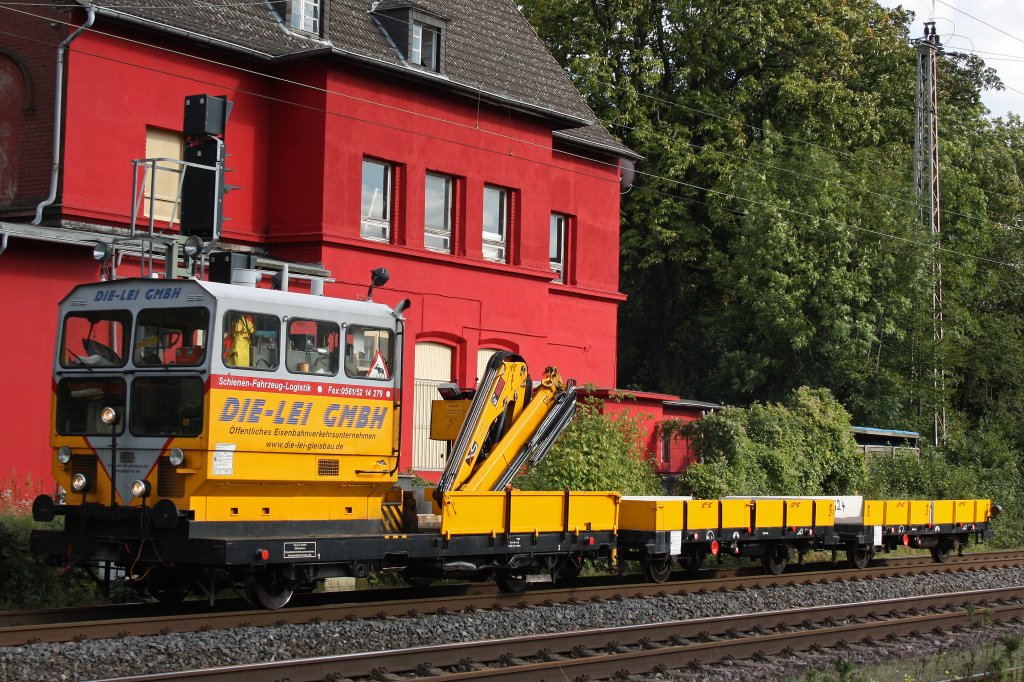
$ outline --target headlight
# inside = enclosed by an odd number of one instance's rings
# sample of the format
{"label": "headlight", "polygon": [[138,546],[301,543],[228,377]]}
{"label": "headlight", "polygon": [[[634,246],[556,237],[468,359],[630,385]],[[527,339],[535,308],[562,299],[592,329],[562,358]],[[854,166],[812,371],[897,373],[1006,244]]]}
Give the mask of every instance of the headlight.
{"label": "headlight", "polygon": [[93,258],[97,261],[104,263],[110,258],[112,249],[110,244],[103,242],[98,242],[94,245],[93,254]]}
{"label": "headlight", "polygon": [[85,475],[81,473],[78,473],[73,476],[71,483],[72,490],[75,492],[82,492],[86,490],[88,486],[88,480]]}
{"label": "headlight", "polygon": [[184,463],[185,457],[183,451],[179,448],[174,448],[170,450],[168,457],[169,462],[172,466],[176,467],[180,467]]}
{"label": "headlight", "polygon": [[118,423],[119,418],[118,411],[114,408],[109,406],[102,409],[100,417],[104,424],[111,425]]}
{"label": "headlight", "polygon": [[133,482],[131,487],[132,493],[135,497],[142,498],[148,497],[151,491],[151,485],[149,481],[140,479]]}
{"label": "headlight", "polygon": [[58,462],[63,465],[69,464],[72,456],[72,452],[70,448],[66,446],[61,446],[57,451],[56,457]]}

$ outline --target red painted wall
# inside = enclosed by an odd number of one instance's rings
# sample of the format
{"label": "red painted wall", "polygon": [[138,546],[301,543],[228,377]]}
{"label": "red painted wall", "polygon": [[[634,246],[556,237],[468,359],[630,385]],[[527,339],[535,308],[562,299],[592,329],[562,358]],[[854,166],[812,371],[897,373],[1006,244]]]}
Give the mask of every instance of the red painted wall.
{"label": "red painted wall", "polygon": [[[242,187],[225,198],[225,240],[265,246],[273,257],[325,264],[337,282],[327,285],[328,296],[363,297],[373,268],[386,266],[392,279],[374,298],[390,304],[409,297],[406,360],[407,399],[412,393],[414,342],[426,340],[445,343],[455,348],[454,379],[463,385],[475,384],[477,349],[492,346],[519,351],[533,365],[535,374],[549,364],[583,384],[614,385],[618,294],[619,186],[617,160],[606,157],[591,161],[552,148],[551,122],[348,63],[305,60],[278,66],[238,60],[234,56],[167,39],[166,47],[214,60],[205,61],[119,39],[135,37],[130,30],[99,20],[95,31],[74,41],[68,63],[61,219],[89,224],[125,225],[130,214],[132,159],[145,157],[146,126],[180,131],[184,97],[196,94],[227,95],[234,103],[226,134],[230,183]],[[61,257],[74,262],[36,294],[37,307],[18,328],[45,329],[45,338],[33,338],[34,364],[11,368],[27,396],[24,409],[44,410],[37,419],[27,419],[19,456],[0,451],[0,473],[15,462],[44,475],[49,465],[46,438],[55,302],[77,281],[95,279],[95,266],[83,248]],[[361,165],[365,155],[392,162],[397,167],[392,244],[367,241],[359,236]],[[450,256],[423,249],[423,181],[428,170],[457,177],[455,251]],[[481,250],[482,193],[485,182],[511,189],[515,198],[507,265],[483,260]],[[48,246],[1,256],[6,286],[23,291],[42,272],[53,272]],[[571,216],[566,284],[553,283],[547,257],[550,212]],[[402,440],[412,443],[412,410],[405,406]],[[406,449],[401,468],[411,466],[411,448]],[[19,270],[8,268],[17,255]],[[144,41],[160,40],[150,32]]]}
{"label": "red painted wall", "polygon": [[98,280],[98,269],[87,250],[81,247],[60,246],[41,242],[11,239],[7,249],[0,257],[0,317],[4,322],[5,333],[0,334],[0,357],[2,361],[3,388],[0,392],[0,411],[8,425],[0,445],[0,490],[14,490],[17,496],[30,500],[33,493],[54,491],[50,468],[49,429],[53,355],[57,325],[57,305],[77,282]]}

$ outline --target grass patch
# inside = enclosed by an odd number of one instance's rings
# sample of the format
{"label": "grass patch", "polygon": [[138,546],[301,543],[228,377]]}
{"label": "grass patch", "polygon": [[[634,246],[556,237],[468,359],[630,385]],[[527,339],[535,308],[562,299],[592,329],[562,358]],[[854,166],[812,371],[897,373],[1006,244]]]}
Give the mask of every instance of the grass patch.
{"label": "grass patch", "polygon": [[[852,660],[843,658],[835,660],[830,666],[810,670],[800,676],[784,678],[790,682],[924,682],[954,680],[989,679],[1013,682],[1024,680],[1024,639],[1017,633],[1005,633],[994,636],[984,643],[961,642],[958,648],[941,650],[932,655],[917,657],[907,657],[894,652],[892,660],[880,664],[862,665]],[[980,623],[986,619],[982,610],[976,615]]]}

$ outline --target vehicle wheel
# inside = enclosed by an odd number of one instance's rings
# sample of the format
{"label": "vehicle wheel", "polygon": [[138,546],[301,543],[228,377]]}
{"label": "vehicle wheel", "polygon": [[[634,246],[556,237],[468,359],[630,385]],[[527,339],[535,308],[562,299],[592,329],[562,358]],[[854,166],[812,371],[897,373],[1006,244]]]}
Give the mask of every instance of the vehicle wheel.
{"label": "vehicle wheel", "polygon": [[695,576],[701,569],[706,558],[706,551],[703,548],[694,550],[690,553],[682,555],[678,560],[680,565],[689,576]]}
{"label": "vehicle wheel", "polygon": [[499,590],[505,593],[519,594],[526,590],[527,580],[525,574],[514,574],[507,570],[498,570],[495,574],[494,580]]}
{"label": "vehicle wheel", "polygon": [[561,563],[558,568],[558,577],[565,579],[574,579],[578,577],[582,571],[583,561],[582,557],[577,557],[567,556]]}
{"label": "vehicle wheel", "polygon": [[430,576],[417,575],[405,573],[402,573],[402,578],[409,586],[417,588],[425,588],[431,585],[434,581],[434,577]]}
{"label": "vehicle wheel", "polygon": [[166,586],[157,588],[149,588],[148,593],[155,599],[161,603],[166,604],[177,604],[183,602],[189,593],[188,587],[180,586]]}
{"label": "vehicle wheel", "polygon": [[146,589],[150,596],[162,603],[169,604],[176,604],[182,602],[188,595],[190,591],[187,584],[167,574],[158,574],[150,577],[146,585]]}
{"label": "vehicle wheel", "polygon": [[937,563],[944,563],[948,561],[951,551],[950,543],[944,540],[940,540],[940,543],[936,546],[931,548],[930,551],[933,561]]}
{"label": "vehicle wheel", "polygon": [[250,576],[246,582],[246,598],[254,605],[273,610],[281,608],[289,602],[295,591],[290,583],[271,574],[266,576]]}
{"label": "vehicle wheel", "polygon": [[646,557],[641,562],[644,575],[649,582],[660,583],[665,582],[669,577],[671,573],[671,559],[667,557],[663,558],[658,558]]}
{"label": "vehicle wheel", "polygon": [[861,547],[854,547],[846,549],[846,554],[848,562],[851,568],[860,569],[865,569],[873,558],[873,552]]}
{"label": "vehicle wheel", "polygon": [[773,543],[767,548],[766,552],[762,557],[762,565],[766,573],[773,575],[779,575],[783,573],[789,560],[789,549],[784,543]]}

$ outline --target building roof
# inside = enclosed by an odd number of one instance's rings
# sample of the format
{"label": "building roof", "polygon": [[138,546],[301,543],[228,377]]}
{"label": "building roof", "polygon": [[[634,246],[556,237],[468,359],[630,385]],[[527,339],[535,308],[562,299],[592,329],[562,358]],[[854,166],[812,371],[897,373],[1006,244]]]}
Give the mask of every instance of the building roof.
{"label": "building roof", "polygon": [[858,426],[852,426],[851,431],[856,435],[887,437],[899,438],[915,440],[920,438],[920,433],[911,431]]}
{"label": "building roof", "polygon": [[[555,124],[557,140],[599,150],[613,157],[640,158],[605,130],[536,33],[510,0],[386,0],[376,4],[368,0],[330,0],[324,16],[327,29],[323,38],[289,28],[279,8],[282,2],[242,3],[199,0],[154,3],[149,0],[92,0],[90,4],[102,16],[237,52],[269,62],[325,54],[356,61],[463,94],[548,118]],[[409,66],[386,34],[371,8],[379,12],[400,7],[425,12],[446,19],[444,68],[441,74]]]}
{"label": "building roof", "polygon": [[708,410],[714,410],[723,409],[723,405],[715,403],[688,399],[674,399],[672,400],[666,400],[664,404],[668,407],[696,408]]}

